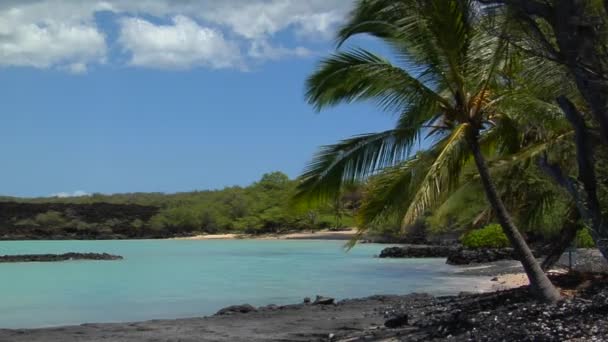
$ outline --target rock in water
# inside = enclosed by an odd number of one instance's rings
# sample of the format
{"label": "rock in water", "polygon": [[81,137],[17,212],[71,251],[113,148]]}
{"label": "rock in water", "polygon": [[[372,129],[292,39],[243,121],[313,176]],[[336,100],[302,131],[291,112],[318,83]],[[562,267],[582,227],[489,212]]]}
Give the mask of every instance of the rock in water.
{"label": "rock in water", "polygon": [[42,254],[20,255],[8,255],[0,256],[0,263],[21,262],[55,262],[73,260],[120,260],[124,258],[121,256],[104,253],[66,253],[64,254]]}
{"label": "rock in water", "polygon": [[454,252],[458,248],[451,246],[442,246],[410,245],[412,246],[394,247],[389,247],[382,250],[379,256],[381,258],[442,258],[447,257]]}
{"label": "rock in water", "polygon": [[309,304],[311,303],[311,299],[309,297],[305,297],[303,300],[304,305],[305,304]]}
{"label": "rock in water", "polygon": [[446,263],[452,265],[462,265],[492,262],[502,260],[511,260],[516,259],[515,251],[511,248],[503,248],[497,249],[484,248],[480,249],[471,250],[467,249],[461,249],[455,250],[447,256]]}
{"label": "rock in water", "polygon": [[396,328],[403,326],[408,324],[408,315],[406,314],[401,314],[393,317],[384,322],[385,327],[393,329]]}
{"label": "rock in water", "polygon": [[319,296],[317,295],[315,300],[313,304],[318,305],[329,305],[334,304],[335,300],[334,298],[328,297]]}
{"label": "rock in water", "polygon": [[244,305],[239,305],[229,306],[219,310],[215,315],[217,316],[224,315],[228,315],[238,313],[243,313],[256,312],[257,310],[256,308],[249,304],[242,304]]}

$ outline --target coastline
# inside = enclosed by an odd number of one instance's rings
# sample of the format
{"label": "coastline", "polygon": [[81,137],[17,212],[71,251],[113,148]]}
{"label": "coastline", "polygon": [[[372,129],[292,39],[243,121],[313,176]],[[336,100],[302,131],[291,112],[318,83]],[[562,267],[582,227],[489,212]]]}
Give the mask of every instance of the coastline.
{"label": "coastline", "polygon": [[342,240],[347,241],[353,238],[357,235],[357,228],[351,228],[351,229],[339,231],[324,230],[313,232],[301,232],[281,234],[266,234],[262,235],[240,234],[233,233],[225,234],[206,234],[187,237],[170,238],[170,240],[223,240],[242,239],[265,240]]}
{"label": "coastline", "polygon": [[[117,340],[129,342],[155,340],[164,340],[197,341],[202,340],[225,341],[333,341],[332,336],[346,335],[371,329],[383,329],[386,313],[404,305],[416,307],[434,304],[437,298],[446,298],[417,293],[404,295],[376,295],[368,297],[342,300],[332,305],[296,304],[277,306],[271,304],[256,308],[255,312],[188,318],[152,320],[140,322],[108,323],[89,323],[72,326],[65,326],[31,329],[0,329],[0,341],[56,342]],[[471,288],[486,289],[477,294],[492,293],[495,285],[488,277],[483,277],[476,283],[472,282]],[[461,296],[450,296],[456,298]]]}
{"label": "coastline", "polygon": [[461,272],[455,272],[449,277],[462,277],[464,281],[470,282],[470,288],[475,293],[436,297],[428,294],[414,293],[403,295],[376,295],[368,297],[342,300],[332,305],[295,304],[279,306],[271,305],[256,308],[255,312],[188,318],[152,320],[139,322],[109,323],[90,323],[74,326],[64,326],[33,329],[0,329],[0,341],[48,341],[52,342],[91,341],[106,341],[110,340],[131,341],[163,340],[197,341],[201,340],[226,341],[333,341],[330,336],[346,335],[371,330],[384,329],[387,313],[399,307],[424,307],[437,305],[437,301],[447,298],[466,298],[464,296],[477,296],[492,295],[497,290],[504,290],[521,285],[515,281],[522,274],[504,273],[510,271],[516,262],[501,262],[486,268],[472,267],[463,267]]}

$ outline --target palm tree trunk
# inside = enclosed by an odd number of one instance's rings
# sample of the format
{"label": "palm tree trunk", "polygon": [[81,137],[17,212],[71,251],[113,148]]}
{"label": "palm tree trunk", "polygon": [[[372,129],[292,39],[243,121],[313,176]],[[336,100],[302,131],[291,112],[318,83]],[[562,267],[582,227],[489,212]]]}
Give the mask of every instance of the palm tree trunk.
{"label": "palm tree trunk", "polygon": [[468,143],[472,152],[489,202],[494,211],[503,230],[518,255],[528,277],[532,290],[538,298],[546,302],[554,302],[560,299],[560,294],[543,271],[521,234],[518,230],[498,194],[496,187],[492,180],[484,157],[481,151],[478,140],[478,130],[473,130],[468,136]]}

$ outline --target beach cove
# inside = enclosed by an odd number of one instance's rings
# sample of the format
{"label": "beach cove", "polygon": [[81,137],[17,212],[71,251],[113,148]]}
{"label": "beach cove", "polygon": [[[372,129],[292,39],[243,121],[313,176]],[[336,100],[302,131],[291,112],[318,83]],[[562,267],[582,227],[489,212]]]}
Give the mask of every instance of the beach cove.
{"label": "beach cove", "polygon": [[93,261],[71,261],[55,263],[20,263],[0,265],[5,280],[0,285],[0,291],[3,303],[0,313],[1,328],[36,328],[91,323],[141,321],[153,319],[173,319],[211,315],[224,306],[246,303],[256,306],[293,304],[301,302],[303,298],[318,295],[330,296],[337,299],[356,298],[379,294],[408,294],[414,292],[426,292],[439,295],[457,294],[461,291],[488,291],[491,287],[490,276],[460,275],[455,272],[461,268],[445,265],[445,259],[381,259],[375,257],[386,245],[368,244],[360,245],[348,252],[343,249],[344,241],[294,240],[158,240],[118,241],[16,241],[0,243],[1,254],[64,253],[68,251],[110,253],[124,256],[123,260],[97,262]]}

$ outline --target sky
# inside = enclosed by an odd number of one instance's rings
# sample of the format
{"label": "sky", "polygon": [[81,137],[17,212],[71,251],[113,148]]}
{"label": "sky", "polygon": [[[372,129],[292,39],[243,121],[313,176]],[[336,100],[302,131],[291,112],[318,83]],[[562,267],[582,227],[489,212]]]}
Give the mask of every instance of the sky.
{"label": "sky", "polygon": [[[267,172],[280,170],[296,178],[319,147],[353,135],[389,129],[395,118],[367,104],[343,105],[317,113],[304,99],[304,81],[322,58],[335,50],[333,34],[353,5],[350,0],[0,0],[0,153],[1,163],[0,194],[25,197],[75,194],[141,192],[179,192],[250,184]],[[377,43],[363,37],[353,43],[373,48]]]}

